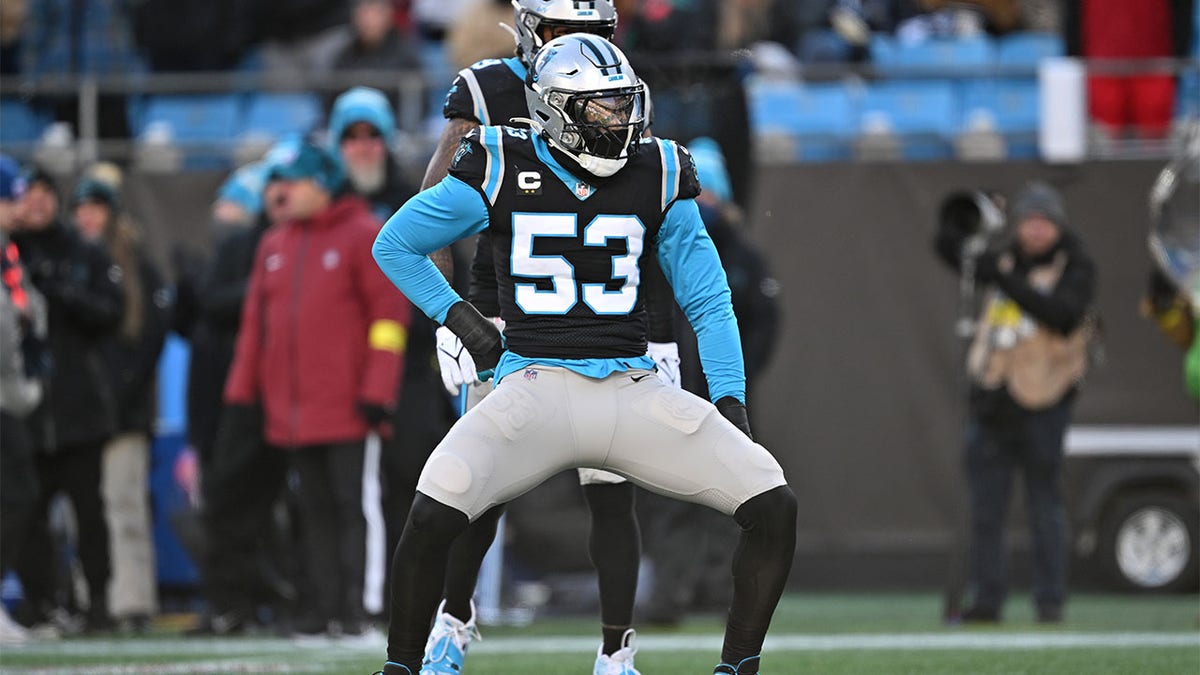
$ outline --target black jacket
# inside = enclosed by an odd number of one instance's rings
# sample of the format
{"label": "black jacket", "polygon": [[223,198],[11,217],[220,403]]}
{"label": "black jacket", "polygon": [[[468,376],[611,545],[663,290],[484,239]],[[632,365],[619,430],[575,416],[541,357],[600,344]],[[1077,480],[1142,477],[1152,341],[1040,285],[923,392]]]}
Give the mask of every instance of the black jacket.
{"label": "black jacket", "polygon": [[241,309],[251,273],[258,244],[267,227],[264,218],[251,228],[232,231],[219,241],[210,262],[194,284],[197,316],[192,335],[192,349],[189,367],[188,398],[189,440],[201,455],[202,460],[207,461],[213,445],[222,407],[222,397],[226,376],[231,365],[241,316]]}
{"label": "black jacket", "polygon": [[102,360],[101,347],[123,318],[124,294],[119,282],[120,274],[102,248],[85,242],[75,231],[55,223],[45,231],[17,233],[14,237],[32,282],[47,299],[50,349],[54,361],[53,372],[42,403],[28,420],[35,444],[41,451],[56,452],[62,447],[103,442],[114,433],[116,426],[116,401]]}
{"label": "black jacket", "polygon": [[151,433],[155,414],[156,392],[156,368],[171,321],[172,293],[157,268],[144,253],[138,252],[143,314],[141,335],[136,338],[126,336],[119,330],[110,335],[102,349],[112,388],[116,398],[117,430],[121,432],[134,431]]}

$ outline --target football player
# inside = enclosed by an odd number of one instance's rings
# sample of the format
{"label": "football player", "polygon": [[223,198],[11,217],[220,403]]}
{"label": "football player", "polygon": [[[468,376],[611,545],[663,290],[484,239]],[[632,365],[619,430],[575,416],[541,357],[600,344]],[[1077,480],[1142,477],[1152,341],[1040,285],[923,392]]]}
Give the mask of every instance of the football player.
{"label": "football player", "polygon": [[[410,200],[384,226],[373,249],[376,260],[401,291],[432,318],[458,335],[477,369],[495,371],[496,389],[456,423],[425,465],[408,523],[394,556],[386,675],[440,672],[422,668],[423,645],[442,590],[450,544],[473,521],[565,469],[580,467],[615,472],[652,491],[710,506],[734,517],[742,529],[733,564],[734,589],[721,660],[714,673],[744,675],[758,672],[762,643],[791,566],[795,537],[796,501],[775,458],[752,439],[744,402],[744,370],[728,284],[694,201],[700,187],[689,154],[672,141],[643,137],[645,89],[622,53],[602,37],[575,33],[546,43],[525,77],[530,130],[498,126],[476,126],[458,143],[447,178]],[[657,258],[696,334],[713,404],[661,382],[646,351],[647,328],[642,272],[652,258]],[[459,239],[487,231],[495,264],[503,331],[455,293],[427,256]]]}
{"label": "football player", "polygon": [[[422,188],[432,187],[445,177],[463,135],[482,124],[527,127],[520,119],[529,116],[525,94],[525,76],[535,54],[546,42],[566,34],[585,33],[611,38],[619,17],[609,0],[582,3],[569,0],[513,0],[516,31],[516,57],[480,61],[459,73],[447,95],[443,112],[448,121],[426,173]],[[601,607],[602,639],[594,670],[595,675],[636,675],[631,627],[640,553],[640,533],[634,510],[634,487],[617,474],[584,468],[578,474],[591,515],[589,551],[598,574]],[[482,561],[496,534],[502,508],[497,508],[476,519],[452,549],[443,600],[427,643],[426,668],[442,667],[449,673],[459,673],[469,645],[479,637],[471,600]],[[648,353],[656,362],[658,377],[679,387],[679,358],[674,336],[671,291],[655,261],[649,261],[642,282],[648,289],[647,308],[650,324]],[[439,366],[448,391],[455,395],[465,385],[467,410],[492,390],[492,381],[480,382],[469,352],[454,333],[443,325],[437,332]],[[485,316],[493,319],[503,329],[489,232],[480,232],[471,271],[468,300]],[[442,266],[450,259],[448,248],[430,256]]]}

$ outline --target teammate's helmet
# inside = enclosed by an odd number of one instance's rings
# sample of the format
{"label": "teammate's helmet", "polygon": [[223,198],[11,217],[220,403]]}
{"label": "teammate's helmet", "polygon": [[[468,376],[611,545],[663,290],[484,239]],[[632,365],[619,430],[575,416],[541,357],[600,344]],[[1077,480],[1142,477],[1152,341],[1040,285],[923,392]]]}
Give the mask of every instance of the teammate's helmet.
{"label": "teammate's helmet", "polygon": [[610,176],[620,169],[635,151],[645,125],[645,89],[622,52],[605,39],[590,34],[573,34],[552,40],[540,50],[526,80],[526,94],[531,126],[552,144],[575,159],[584,169],[598,176]]}
{"label": "teammate's helmet", "polygon": [[617,12],[611,0],[511,0],[514,8],[518,56],[527,66],[531,66],[535,55],[545,42],[569,33],[583,32],[598,35],[607,39],[612,39],[617,23]]}

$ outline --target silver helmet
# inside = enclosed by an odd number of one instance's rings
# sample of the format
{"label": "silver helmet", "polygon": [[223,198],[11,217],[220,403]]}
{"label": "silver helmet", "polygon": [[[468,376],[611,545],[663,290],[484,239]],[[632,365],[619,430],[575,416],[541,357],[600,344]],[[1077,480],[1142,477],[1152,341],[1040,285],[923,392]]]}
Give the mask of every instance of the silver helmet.
{"label": "silver helmet", "polygon": [[[534,57],[545,41],[568,33],[585,32],[612,39],[617,23],[617,13],[612,0],[511,0],[514,10],[518,56],[527,67],[532,65]],[[543,38],[543,29],[551,29],[548,38]]]}
{"label": "silver helmet", "polygon": [[634,72],[624,54],[607,40],[594,35],[578,33],[553,39],[541,49],[527,75],[526,95],[531,127],[561,151],[575,159],[584,169],[597,176],[609,176],[620,170],[636,149],[645,125],[645,87]]}

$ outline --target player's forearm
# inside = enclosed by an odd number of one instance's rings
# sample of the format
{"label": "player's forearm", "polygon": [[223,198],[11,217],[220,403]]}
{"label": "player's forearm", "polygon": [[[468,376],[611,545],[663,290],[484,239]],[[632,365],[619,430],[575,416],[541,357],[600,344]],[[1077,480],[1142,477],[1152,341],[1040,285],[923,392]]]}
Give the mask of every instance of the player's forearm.
{"label": "player's forearm", "polygon": [[372,254],[380,268],[392,283],[415,305],[433,320],[442,323],[449,308],[461,299],[431,260],[425,255],[411,249],[397,233],[395,229],[390,231],[385,226],[372,248]]}
{"label": "player's forearm", "polygon": [[[462,136],[478,124],[471,120],[455,118],[448,121],[439,139],[437,148],[430,160],[421,185],[421,190],[427,189],[437,184],[446,177]],[[430,253],[429,257],[447,280],[454,280],[453,256],[449,246]]]}

